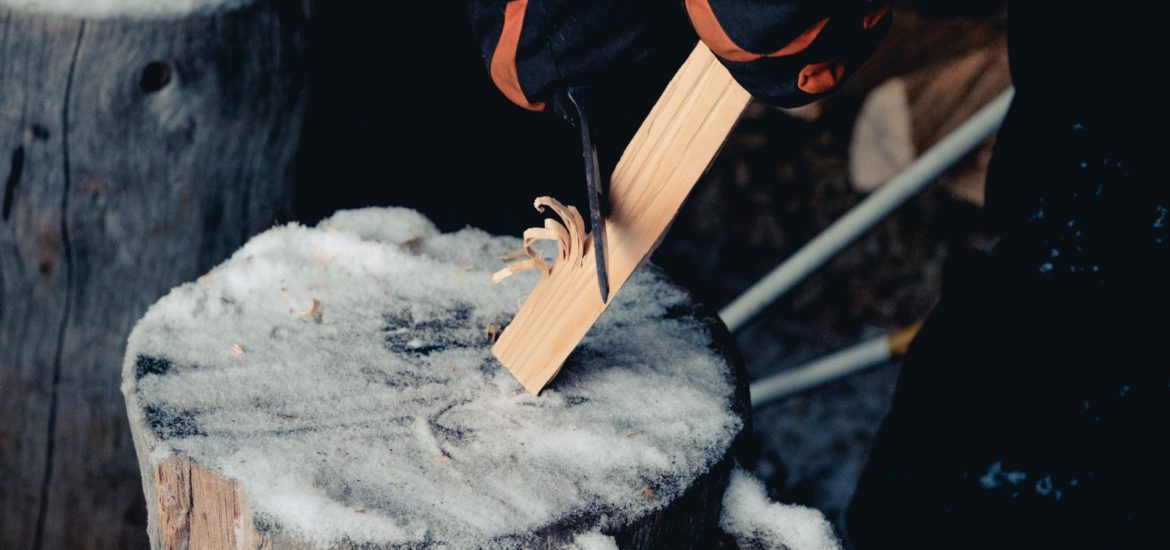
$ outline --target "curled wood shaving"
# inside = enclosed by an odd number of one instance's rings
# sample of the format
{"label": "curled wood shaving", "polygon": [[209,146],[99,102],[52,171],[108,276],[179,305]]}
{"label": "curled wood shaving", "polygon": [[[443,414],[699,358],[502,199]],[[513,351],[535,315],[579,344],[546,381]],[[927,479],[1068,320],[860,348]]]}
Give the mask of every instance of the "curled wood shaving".
{"label": "curled wood shaving", "polygon": [[303,310],[300,310],[296,312],[298,316],[311,319],[315,319],[319,317],[322,309],[322,305],[320,301],[314,298],[312,298],[309,307]]}
{"label": "curled wood shaving", "polygon": [[524,258],[528,257],[526,251],[522,249],[521,250],[517,250],[501,255],[497,256],[496,259],[506,262],[510,262],[515,260]]}
{"label": "curled wood shaving", "polygon": [[542,272],[542,278],[548,276],[553,268],[532,246],[538,241],[549,240],[557,242],[558,254],[557,263],[566,262],[568,266],[580,263],[584,255],[585,245],[585,226],[583,218],[575,207],[567,206],[548,196],[536,198],[533,206],[540,212],[544,212],[545,208],[551,208],[561,221],[559,222],[551,218],[545,220],[543,227],[530,228],[523,233],[523,248],[514,255],[517,259],[491,276],[492,283],[497,283],[514,274],[527,270],[538,269]]}

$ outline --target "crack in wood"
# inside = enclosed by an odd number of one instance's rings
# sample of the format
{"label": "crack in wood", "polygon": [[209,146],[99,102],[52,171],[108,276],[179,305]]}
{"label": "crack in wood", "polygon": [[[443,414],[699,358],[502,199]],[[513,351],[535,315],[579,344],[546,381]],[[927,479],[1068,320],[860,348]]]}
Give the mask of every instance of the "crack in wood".
{"label": "crack in wood", "polygon": [[32,549],[41,550],[43,546],[54,460],[59,408],[59,389],[61,378],[63,352],[75,293],[73,260],[71,244],[68,229],[68,201],[71,180],[70,171],[69,140],[70,114],[69,105],[79,55],[85,32],[86,22],[80,21],[77,37],[67,73],[61,117],[62,121],[62,145],[63,187],[61,203],[61,228],[62,248],[65,266],[66,293],[60,327],[58,333],[54,356],[46,444],[45,467],[41,485],[41,492]]}
{"label": "crack in wood", "polygon": [[11,159],[9,175],[6,181],[2,209],[0,215],[4,221],[8,221],[10,217],[16,189],[22,176],[25,156],[24,146],[20,145],[14,150]]}

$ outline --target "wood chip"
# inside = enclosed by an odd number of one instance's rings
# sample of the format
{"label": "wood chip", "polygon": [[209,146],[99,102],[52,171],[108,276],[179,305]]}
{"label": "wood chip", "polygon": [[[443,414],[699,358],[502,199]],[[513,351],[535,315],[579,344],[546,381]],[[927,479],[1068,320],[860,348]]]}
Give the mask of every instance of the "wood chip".
{"label": "wood chip", "polygon": [[299,316],[310,319],[316,319],[320,317],[322,308],[321,302],[318,299],[312,298],[309,307],[303,310],[300,310],[295,313]]}
{"label": "wood chip", "polygon": [[643,486],[641,493],[643,497],[651,499],[657,498],[655,491],[648,486]]}
{"label": "wood chip", "polygon": [[641,431],[634,431],[627,433],[625,437],[628,439],[632,439],[636,437],[642,433]]}
{"label": "wood chip", "polygon": [[495,343],[499,336],[502,331],[501,327],[498,323],[493,323],[486,326],[485,329],[485,334],[491,343]]}
{"label": "wood chip", "polygon": [[246,353],[243,347],[238,343],[233,343],[230,349],[231,353],[238,356]]}
{"label": "wood chip", "polygon": [[417,236],[406,240],[399,243],[399,246],[405,249],[414,254],[417,254],[419,250],[419,246],[425,238],[424,236]]}

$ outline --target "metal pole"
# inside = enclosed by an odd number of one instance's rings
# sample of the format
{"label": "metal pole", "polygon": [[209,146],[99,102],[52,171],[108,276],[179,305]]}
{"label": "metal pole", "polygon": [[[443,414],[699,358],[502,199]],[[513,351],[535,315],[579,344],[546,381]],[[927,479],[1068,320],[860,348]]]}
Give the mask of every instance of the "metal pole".
{"label": "metal pole", "polygon": [[861,202],[723,309],[719,313],[730,330],[736,333],[761,311],[822,265],[908,199],[980,143],[1000,126],[1009,106],[1014,90],[1010,89],[1003,93],[924,154],[902,172],[898,174]]}
{"label": "metal pole", "polygon": [[883,336],[858,344],[812,362],[806,365],[759,380],[750,384],[751,406],[758,407],[769,402],[800,392],[804,390],[884,362],[892,358],[888,338]]}

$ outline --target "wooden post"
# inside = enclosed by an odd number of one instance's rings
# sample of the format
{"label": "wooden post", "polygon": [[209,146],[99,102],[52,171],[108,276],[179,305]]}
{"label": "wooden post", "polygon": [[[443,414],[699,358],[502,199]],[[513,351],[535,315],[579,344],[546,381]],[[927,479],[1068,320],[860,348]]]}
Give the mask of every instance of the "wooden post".
{"label": "wooden post", "polygon": [[[288,215],[293,157],[297,148],[305,95],[303,60],[307,11],[297,0],[204,1],[193,14],[189,2],[43,2],[42,11],[8,7],[0,0],[0,493],[0,548],[139,548],[145,546],[141,490],[117,381],[126,335],[148,305],[174,284],[193,278],[237,248],[248,237]],[[94,11],[101,5],[113,6],[105,14]],[[138,7],[151,13],[129,13]]]}
{"label": "wooden post", "polygon": [[726,329],[654,268],[641,269],[570,360],[574,367],[537,397],[527,393],[490,354],[491,340],[533,282],[526,274],[495,287],[488,279],[502,253],[515,249],[518,240],[470,230],[442,235],[416,213],[401,208],[345,212],[323,222],[324,230],[287,227],[267,231],[196,283],[178,288],[150,309],[131,334],[123,374],[123,387],[150,508],[150,532],[155,548],[302,548],[495,547],[558,548],[582,535],[612,537],[620,548],[716,548],[721,501],[733,461],[733,444],[748,425],[746,385]]}

